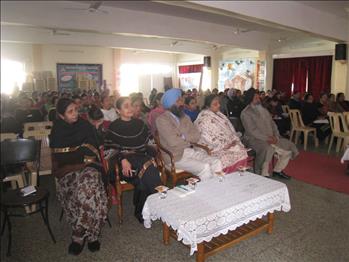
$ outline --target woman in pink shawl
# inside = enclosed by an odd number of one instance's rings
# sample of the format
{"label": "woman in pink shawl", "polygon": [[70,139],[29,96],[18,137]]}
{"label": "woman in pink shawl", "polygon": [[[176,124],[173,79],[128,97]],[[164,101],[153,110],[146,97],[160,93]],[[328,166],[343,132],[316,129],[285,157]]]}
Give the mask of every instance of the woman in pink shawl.
{"label": "woman in pink shawl", "polygon": [[202,110],[194,123],[201,133],[201,137],[199,143],[207,145],[212,151],[212,155],[219,158],[223,165],[223,171],[227,173],[234,172],[238,167],[247,165],[247,158],[248,160],[247,150],[241,142],[234,128],[227,117],[220,112],[220,108],[219,97],[215,95],[210,95],[205,98],[204,110]]}

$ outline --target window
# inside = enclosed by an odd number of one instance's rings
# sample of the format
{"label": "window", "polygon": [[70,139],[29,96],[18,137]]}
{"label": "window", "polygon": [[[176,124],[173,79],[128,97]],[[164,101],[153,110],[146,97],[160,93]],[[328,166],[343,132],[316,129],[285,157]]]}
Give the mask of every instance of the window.
{"label": "window", "polygon": [[[142,92],[146,96],[154,88],[158,89],[158,90],[163,88],[163,81],[156,81],[159,77],[162,78],[168,76],[172,74],[172,69],[169,65],[157,64],[122,64],[120,68],[120,92],[122,96],[126,96],[133,92]],[[142,87],[146,87],[146,90],[142,90],[141,91]]]}
{"label": "window", "polygon": [[22,88],[22,84],[24,83],[26,78],[25,67],[24,63],[23,63],[16,61],[5,59],[1,59],[1,93],[10,94],[12,94],[17,86],[20,90]]}

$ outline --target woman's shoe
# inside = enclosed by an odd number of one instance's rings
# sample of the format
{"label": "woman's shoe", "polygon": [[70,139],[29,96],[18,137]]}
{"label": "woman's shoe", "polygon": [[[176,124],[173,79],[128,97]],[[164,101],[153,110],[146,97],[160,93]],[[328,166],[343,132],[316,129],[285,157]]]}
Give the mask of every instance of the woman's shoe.
{"label": "woman's shoe", "polygon": [[81,253],[84,247],[85,240],[82,244],[80,244],[76,242],[72,241],[73,242],[69,245],[68,252],[69,254],[77,256],[78,255]]}
{"label": "woman's shoe", "polygon": [[96,252],[100,250],[100,243],[97,239],[96,241],[90,242],[88,244],[88,249],[92,252]]}

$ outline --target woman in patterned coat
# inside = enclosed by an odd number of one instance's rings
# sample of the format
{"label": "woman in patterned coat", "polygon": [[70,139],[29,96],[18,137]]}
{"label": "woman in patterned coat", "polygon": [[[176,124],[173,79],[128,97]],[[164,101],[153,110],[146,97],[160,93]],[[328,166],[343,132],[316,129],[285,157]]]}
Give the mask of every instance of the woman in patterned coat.
{"label": "woman in patterned coat", "polygon": [[62,206],[67,219],[72,228],[72,242],[69,246],[68,250],[69,254],[75,255],[79,255],[83,249],[86,239],[88,242],[88,248],[92,253],[100,249],[99,235],[107,217],[107,198],[101,175],[104,170],[100,162],[100,157],[98,149],[99,145],[95,128],[89,122],[78,117],[78,110],[76,104],[71,100],[67,98],[61,98],[57,104],[57,119],[54,121],[50,137],[50,146],[52,149],[52,168],[53,173],[58,180],[57,187],[57,196]]}
{"label": "woman in patterned coat", "polygon": [[205,98],[204,110],[200,112],[199,116],[194,123],[199,130],[201,135],[199,142],[201,144],[207,145],[212,151],[212,156],[219,158],[222,163],[224,172],[229,173],[235,171],[240,166],[246,166],[248,157],[246,148],[245,148],[228,118],[220,112],[220,108],[219,97],[216,95],[210,95]]}

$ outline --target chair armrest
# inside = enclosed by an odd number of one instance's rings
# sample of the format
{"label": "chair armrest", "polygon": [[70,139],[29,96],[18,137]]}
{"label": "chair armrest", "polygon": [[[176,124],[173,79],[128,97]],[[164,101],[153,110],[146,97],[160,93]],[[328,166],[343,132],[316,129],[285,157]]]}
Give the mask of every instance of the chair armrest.
{"label": "chair armrest", "polygon": [[174,157],[172,153],[173,152],[171,152],[165,148],[160,144],[157,144],[157,148],[158,147],[160,151],[162,151],[167,154],[170,158],[171,164],[171,170],[174,171],[175,171],[175,164]]}
{"label": "chair armrest", "polygon": [[192,142],[191,141],[191,145],[202,149],[205,150],[208,155],[211,155],[212,151],[212,150],[207,147],[207,146],[200,144]]}

